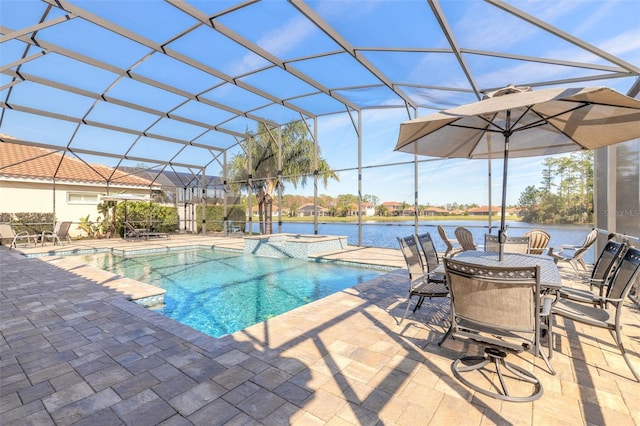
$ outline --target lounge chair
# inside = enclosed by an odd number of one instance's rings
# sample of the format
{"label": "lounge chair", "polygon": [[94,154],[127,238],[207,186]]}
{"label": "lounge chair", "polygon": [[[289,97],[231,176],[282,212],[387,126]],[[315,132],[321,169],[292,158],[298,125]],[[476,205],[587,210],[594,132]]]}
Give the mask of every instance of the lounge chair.
{"label": "lounge chair", "polygon": [[454,230],[457,239],[463,251],[472,250],[477,250],[476,246],[473,239],[473,234],[467,228],[463,227],[459,227]]}
{"label": "lounge chair", "polygon": [[407,300],[407,306],[403,316],[399,324],[403,322],[407,315],[411,302],[412,296],[418,296],[418,301],[413,311],[415,312],[421,305],[425,297],[445,297],[449,294],[448,289],[440,279],[432,280],[423,263],[414,235],[402,238],[397,238],[407,265],[409,276],[409,290]]}
{"label": "lounge chair", "polygon": [[151,237],[162,237],[170,239],[169,233],[150,231],[145,228],[136,228],[129,222],[125,221],[124,223],[125,227],[124,236],[125,239],[134,239],[138,240],[143,239],[147,240]]}
{"label": "lounge chair", "polygon": [[534,229],[524,234],[524,236],[528,236],[530,239],[529,249],[528,254],[543,254],[546,250],[551,238],[550,234],[543,230],[539,229]]}
{"label": "lounge chair", "polygon": [[[504,253],[514,253],[527,254],[529,251],[529,244],[530,240],[529,237],[522,236],[524,237],[506,237],[504,245]],[[484,250],[488,252],[499,252],[500,244],[498,235],[490,234],[485,234],[484,246]]]}
{"label": "lounge chair", "polygon": [[[567,299],[579,302],[593,304],[594,306],[601,305],[608,291],[611,280],[616,268],[628,246],[625,244],[609,240],[595,262],[590,276],[586,280],[590,286],[589,290],[571,287],[563,287],[560,291],[560,296]],[[598,293],[593,293],[593,286],[597,287]]]}
{"label": "lounge chair", "polygon": [[68,221],[69,222],[56,222],[53,231],[43,231],[41,235],[41,243],[43,247],[45,242],[49,238],[55,244],[62,244],[61,239],[71,243],[71,239],[69,235],[69,230],[71,226],[72,222]]}
{"label": "lounge chair", "polygon": [[17,248],[17,244],[22,241],[25,241],[27,245],[32,242],[36,247],[39,237],[40,239],[40,234],[29,234],[28,230],[16,233],[13,227],[10,223],[4,223],[0,225],[0,239],[11,239],[10,248]]}
{"label": "lounge chair", "polygon": [[457,244],[457,240],[453,239],[449,239],[446,234],[445,230],[442,226],[438,225],[437,228],[440,236],[446,246],[446,250],[444,254],[444,257],[452,256],[462,251],[462,248],[458,246],[454,247],[454,243]]}
{"label": "lounge chair", "polygon": [[[601,298],[601,303],[596,306],[590,306],[586,304],[562,298],[552,307],[552,316],[560,316],[566,319],[585,324],[591,327],[606,329],[610,331],[624,359],[636,380],[640,382],[640,377],[631,364],[622,342],[621,329],[621,318],[624,302],[640,272],[640,249],[634,248],[628,248],[613,276],[607,294]],[[590,333],[581,335],[590,339],[594,339]]]}
{"label": "lounge chair", "polygon": [[[578,266],[582,267],[583,271],[587,271],[587,267],[583,257],[584,255],[595,242],[599,233],[594,228],[586,237],[581,245],[562,245],[556,253],[553,247],[549,248],[548,254],[553,257],[557,264],[560,261],[569,263],[576,273],[576,276],[579,276]],[[568,251],[572,252],[572,254],[565,253]]]}
{"label": "lounge chair", "polygon": [[[528,370],[505,360],[508,353],[520,353],[528,349],[536,356],[541,356],[551,374],[556,374],[541,346],[541,331],[550,313],[554,296],[540,296],[540,267],[481,267],[451,258],[444,258],[444,263],[451,295],[451,313],[450,328],[439,343],[441,345],[449,336],[469,339],[485,347],[485,356],[469,356],[458,359],[452,365],[452,370],[456,378],[474,390],[494,398],[514,402],[532,401],[541,397],[543,390],[539,380]],[[488,384],[486,379],[496,378],[495,373],[500,382]],[[552,342],[552,333],[549,327],[548,342]],[[494,365],[493,371],[484,368],[490,364]],[[513,379],[517,380],[514,386],[510,386]]]}

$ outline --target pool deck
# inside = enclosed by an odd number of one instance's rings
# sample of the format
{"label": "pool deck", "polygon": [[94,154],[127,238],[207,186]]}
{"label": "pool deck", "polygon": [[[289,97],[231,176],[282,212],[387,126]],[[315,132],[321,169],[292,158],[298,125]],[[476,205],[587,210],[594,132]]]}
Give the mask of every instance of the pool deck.
{"label": "pool deck", "polygon": [[[529,403],[510,403],[488,398],[461,385],[451,374],[451,362],[463,354],[479,352],[476,345],[448,338],[441,348],[437,343],[444,333],[449,310],[447,299],[426,300],[422,308],[397,325],[406,305],[407,271],[399,269],[223,338],[210,337],[129,301],[148,290],[134,282],[61,258],[50,246],[12,250],[0,246],[0,424],[7,425],[43,424],[166,425],[203,424],[331,425],[546,424],[640,425],[640,383],[635,382],[608,332],[558,319],[553,363],[558,375],[547,374],[542,361],[527,354],[508,356],[511,361],[534,371],[546,390],[540,400]],[[63,251],[105,249],[130,251],[188,246],[201,246],[243,251],[243,239],[184,235],[160,240],[127,242],[119,239],[78,241],[58,248]],[[317,255],[326,259],[400,267],[405,265],[398,249],[349,247],[343,251]],[[624,311],[624,342],[636,369],[640,371],[640,310],[629,300]],[[47,254],[41,258],[25,258],[20,252]],[[567,285],[573,275],[562,269]]]}

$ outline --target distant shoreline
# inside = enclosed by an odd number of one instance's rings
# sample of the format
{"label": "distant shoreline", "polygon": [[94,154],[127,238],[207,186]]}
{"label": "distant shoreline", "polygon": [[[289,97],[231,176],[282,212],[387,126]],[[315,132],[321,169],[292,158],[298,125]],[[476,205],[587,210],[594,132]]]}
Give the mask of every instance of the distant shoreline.
{"label": "distant shoreline", "polygon": [[[461,220],[480,221],[488,221],[490,216],[450,215],[440,215],[436,216],[419,216],[418,221],[457,221]],[[361,218],[363,222],[371,223],[382,222],[413,222],[415,218],[411,216],[365,216]],[[358,223],[358,217],[345,217],[319,216],[317,221],[327,223]],[[282,222],[300,223],[307,222],[313,223],[313,216],[304,216],[302,217],[283,217]],[[512,215],[508,215],[505,220],[512,221],[521,221],[520,217]],[[492,216],[492,221],[500,222],[500,215]],[[275,214],[272,222],[277,222],[278,218]],[[257,218],[253,217],[254,221],[257,221]]]}

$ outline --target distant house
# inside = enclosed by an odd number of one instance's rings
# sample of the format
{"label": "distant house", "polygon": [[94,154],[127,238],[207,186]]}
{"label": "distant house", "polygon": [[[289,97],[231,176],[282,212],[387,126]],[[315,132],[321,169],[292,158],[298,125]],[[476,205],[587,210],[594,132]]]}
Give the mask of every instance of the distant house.
{"label": "distant house", "polygon": [[414,216],[415,212],[415,210],[413,207],[410,207],[403,209],[401,213],[404,216]]}
{"label": "distant house", "polygon": [[445,209],[437,207],[429,206],[427,207],[426,207],[422,210],[421,214],[425,216],[435,216],[448,215],[449,213],[450,212]]}
{"label": "distant house", "polygon": [[[467,210],[468,215],[484,216],[488,216],[489,214],[489,206],[480,206],[482,207],[472,208]],[[491,211],[492,211],[492,215],[498,215],[498,217],[501,213],[501,207],[496,206],[492,206]]]}
{"label": "distant house", "polygon": [[[192,174],[183,172],[178,172],[171,170],[156,171],[155,169],[145,169],[138,167],[121,167],[119,169],[147,179],[158,185],[172,203],[185,203],[199,202],[201,194],[200,188],[202,187],[201,176],[196,176]],[[219,176],[205,175],[205,180],[207,204],[222,204],[226,194],[228,204],[235,204],[239,202],[239,195],[229,191],[228,187],[226,192],[222,180]]]}
{"label": "distant house", "polygon": [[[311,202],[300,207],[296,210],[297,216],[301,217],[308,216],[313,216],[314,214],[314,206]],[[318,212],[318,216],[324,216],[328,215],[329,210],[328,209],[321,206],[317,206]]]}
{"label": "distant house", "polygon": [[362,202],[360,212],[358,209],[358,203],[353,203],[348,206],[348,216],[375,216],[375,206],[368,202]]}
{"label": "distant house", "polygon": [[388,202],[384,202],[380,205],[384,206],[391,215],[401,215],[402,213],[402,203],[397,202],[393,201],[386,201]]}
{"label": "distant house", "polygon": [[[90,220],[96,220],[98,215],[97,206],[100,201],[100,195],[107,194],[127,193],[148,196],[152,189],[158,189],[151,181],[107,166],[85,163],[68,153],[64,155],[58,151],[8,142],[0,142],[0,213],[54,213],[56,220],[78,222],[80,218],[89,215]],[[70,233],[77,233],[76,226],[72,226]]]}

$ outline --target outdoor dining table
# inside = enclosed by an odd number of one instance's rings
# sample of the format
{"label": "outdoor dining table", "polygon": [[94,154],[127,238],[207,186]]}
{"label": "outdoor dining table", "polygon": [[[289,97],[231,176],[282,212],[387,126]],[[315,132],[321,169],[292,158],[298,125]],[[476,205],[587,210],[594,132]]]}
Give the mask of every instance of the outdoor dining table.
{"label": "outdoor dining table", "polygon": [[540,266],[540,284],[542,289],[546,292],[557,292],[562,286],[561,276],[557,266],[552,258],[544,255],[537,255],[510,253],[504,253],[504,259],[500,262],[497,252],[490,252],[469,250],[459,253],[454,256],[455,259],[464,262],[481,266],[487,266],[494,267],[498,266],[519,267]]}

